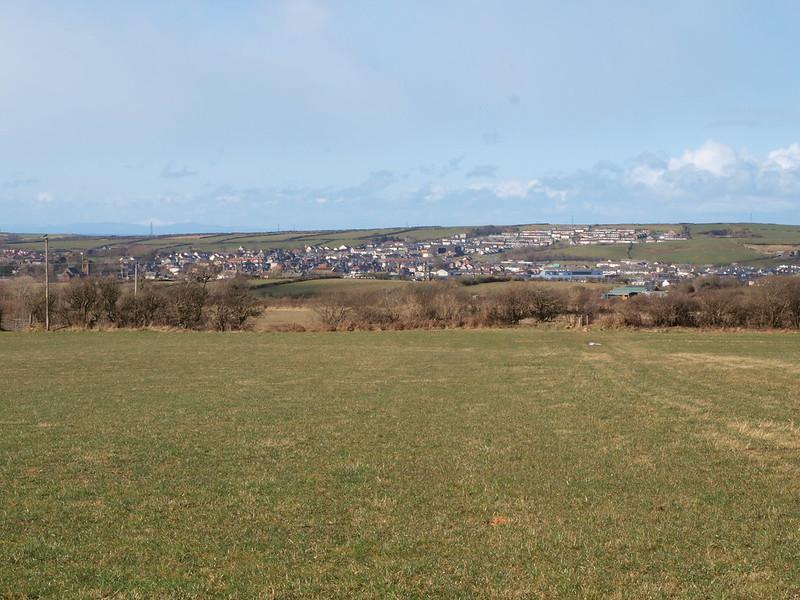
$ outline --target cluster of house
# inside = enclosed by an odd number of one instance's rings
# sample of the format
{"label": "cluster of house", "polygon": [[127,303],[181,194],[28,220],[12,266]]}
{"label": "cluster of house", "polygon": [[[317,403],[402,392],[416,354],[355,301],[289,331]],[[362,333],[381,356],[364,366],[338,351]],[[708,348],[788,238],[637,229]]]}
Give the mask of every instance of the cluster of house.
{"label": "cluster of house", "polygon": [[[409,244],[390,242],[352,247],[308,247],[297,250],[276,249],[266,250],[250,250],[242,248],[230,253],[208,252],[177,252],[158,257],[147,263],[139,265],[141,276],[151,279],[178,279],[197,267],[212,267],[219,278],[242,274],[264,278],[291,277],[337,276],[351,278],[393,277],[420,280],[443,279],[474,276],[572,281],[624,281],[643,286],[662,286],[699,276],[715,276],[734,277],[743,281],[774,274],[800,274],[800,265],[788,263],[783,265],[758,267],[741,265],[707,266],[626,259],[617,261],[605,260],[589,264],[566,264],[547,261],[507,260],[485,260],[473,252],[465,239],[459,236],[447,239]],[[135,259],[121,259],[121,278],[131,277]]]}
{"label": "cluster of house", "polygon": [[537,229],[498,233],[464,239],[466,252],[470,254],[492,254],[515,248],[534,247],[546,247],[558,243],[566,245],[592,245],[615,244],[654,243],[669,241],[687,240],[685,233],[672,231],[654,231],[638,228],[591,226],[580,227]]}
{"label": "cluster of house", "polygon": [[[685,239],[683,232],[604,226],[578,226],[503,232],[495,231],[479,235],[459,233],[432,240],[414,241],[393,239],[355,245],[315,246],[293,249],[274,248],[258,250],[241,247],[234,251],[201,251],[195,250],[162,252],[145,261],[131,257],[123,257],[113,264],[105,261],[103,273],[115,272],[122,281],[136,276],[154,280],[174,280],[183,278],[198,268],[208,269],[216,277],[224,278],[241,274],[262,278],[332,276],[356,278],[392,277],[423,280],[470,276],[579,281],[627,281],[634,285],[662,285],[701,275],[720,275],[746,280],[773,274],[799,274],[800,266],[792,264],[761,268],[737,265],[711,267],[630,260],[603,261],[592,264],[566,265],[542,261],[508,260],[487,260],[484,256],[527,247],[546,247],[554,244],[567,245],[652,243]],[[58,278],[63,281],[88,275],[95,266],[81,252],[79,261],[75,251],[52,252],[51,263]],[[40,250],[6,249],[0,257],[19,271],[21,266],[43,265],[44,257]]]}
{"label": "cluster of house", "polygon": [[649,287],[667,287],[681,281],[698,277],[716,276],[748,281],[770,275],[800,275],[800,264],[785,264],[772,267],[757,267],[734,264],[721,266],[707,265],[703,266],[653,261],[625,260],[615,261],[606,260],[589,265],[568,266],[557,263],[548,263],[525,261],[502,261],[497,263],[500,273],[523,279],[540,279],[584,282],[593,281],[625,281],[634,286]]}

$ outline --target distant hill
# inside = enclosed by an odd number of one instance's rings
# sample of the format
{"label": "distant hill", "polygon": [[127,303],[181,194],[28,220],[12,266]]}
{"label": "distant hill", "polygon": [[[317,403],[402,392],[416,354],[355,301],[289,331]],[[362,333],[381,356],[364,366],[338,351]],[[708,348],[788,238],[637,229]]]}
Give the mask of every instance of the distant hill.
{"label": "distant hill", "polygon": [[[23,224],[3,227],[10,231],[38,233],[52,233],[87,236],[147,236],[150,232],[150,224],[141,224],[101,222],[97,223],[78,223],[62,225],[37,225]],[[164,225],[155,224],[153,230],[155,235],[170,235],[196,233],[225,233],[239,231],[252,230],[253,226],[230,227],[193,223],[176,223]]]}
{"label": "distant hill", "polygon": [[[103,234],[85,235],[50,234],[50,246],[55,250],[76,250],[104,249],[108,255],[138,255],[167,250],[231,251],[241,247],[252,249],[282,248],[287,249],[309,246],[350,246],[393,239],[414,241],[432,239],[473,231],[477,227],[431,227],[251,233],[223,232],[205,232],[203,226],[188,224],[177,226],[178,232],[165,234],[157,227],[155,237],[149,237],[149,226],[137,226],[140,230],[131,234],[130,225],[110,224],[84,224],[87,231],[103,231]],[[564,245],[538,249],[526,249],[495,255],[499,259],[559,260],[593,262],[604,259],[618,260],[626,258],[673,263],[714,264],[740,263],[761,264],[787,260],[790,253],[800,250],[800,226],[775,224],[733,223],[689,224],[690,240],[660,243],[574,246]],[[0,248],[41,248],[41,234],[0,234]],[[681,232],[682,224],[643,224],[637,226],[660,231],[671,229]],[[545,224],[502,226],[503,230],[536,229],[550,226]],[[477,226],[478,230],[488,230],[488,226]]]}

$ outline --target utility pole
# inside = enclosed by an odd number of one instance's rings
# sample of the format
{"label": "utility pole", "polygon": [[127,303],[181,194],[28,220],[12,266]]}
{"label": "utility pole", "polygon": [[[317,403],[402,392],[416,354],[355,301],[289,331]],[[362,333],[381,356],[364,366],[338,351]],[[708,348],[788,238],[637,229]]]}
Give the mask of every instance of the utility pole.
{"label": "utility pole", "polygon": [[137,299],[138,287],[138,260],[136,260],[134,268],[134,323],[137,328],[139,326],[138,315],[138,303]]}
{"label": "utility pole", "polygon": [[50,328],[49,301],[49,245],[48,234],[43,235],[45,247],[45,327],[48,332]]}

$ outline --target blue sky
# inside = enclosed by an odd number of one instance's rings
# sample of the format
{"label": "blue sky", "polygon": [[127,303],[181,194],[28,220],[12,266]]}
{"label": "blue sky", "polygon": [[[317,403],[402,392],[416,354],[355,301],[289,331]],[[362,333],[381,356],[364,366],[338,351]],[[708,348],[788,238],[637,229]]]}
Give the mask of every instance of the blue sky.
{"label": "blue sky", "polygon": [[800,2],[598,2],[472,1],[334,2],[326,0],[102,2],[0,2],[0,230],[34,226],[52,228],[77,223],[195,223],[221,228],[272,229],[493,223],[748,220],[800,223],[800,35]]}

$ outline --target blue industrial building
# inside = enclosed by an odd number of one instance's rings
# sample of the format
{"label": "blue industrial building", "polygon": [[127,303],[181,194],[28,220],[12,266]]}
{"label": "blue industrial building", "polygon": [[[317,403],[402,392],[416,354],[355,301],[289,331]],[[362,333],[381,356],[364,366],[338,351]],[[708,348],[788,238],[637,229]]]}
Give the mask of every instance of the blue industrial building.
{"label": "blue industrial building", "polygon": [[582,281],[591,280],[599,280],[604,278],[603,272],[599,270],[580,269],[576,270],[556,269],[546,269],[541,271],[539,277],[543,279],[550,280]]}

